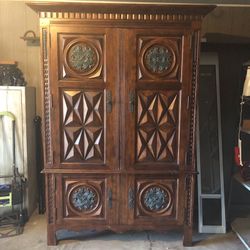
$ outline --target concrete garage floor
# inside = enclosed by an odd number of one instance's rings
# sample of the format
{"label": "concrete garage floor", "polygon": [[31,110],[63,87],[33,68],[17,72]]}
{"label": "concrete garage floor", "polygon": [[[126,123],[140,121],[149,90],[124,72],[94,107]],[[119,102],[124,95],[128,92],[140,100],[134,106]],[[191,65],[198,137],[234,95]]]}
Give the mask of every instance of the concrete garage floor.
{"label": "concrete garage floor", "polygon": [[48,247],[46,243],[46,221],[44,215],[39,215],[35,213],[30,219],[28,223],[25,226],[23,234],[7,238],[0,239],[0,250],[44,250],[48,249],[59,250],[179,250],[184,249],[203,250],[207,249],[212,250],[245,250],[245,248],[232,231],[226,234],[215,235],[209,234],[194,234],[194,247],[182,247],[182,232],[178,231],[170,231],[165,233],[147,232],[130,232],[121,234],[117,234],[109,232],[106,232],[88,236],[84,238],[78,237],[72,240],[61,240],[57,246],[53,247]]}

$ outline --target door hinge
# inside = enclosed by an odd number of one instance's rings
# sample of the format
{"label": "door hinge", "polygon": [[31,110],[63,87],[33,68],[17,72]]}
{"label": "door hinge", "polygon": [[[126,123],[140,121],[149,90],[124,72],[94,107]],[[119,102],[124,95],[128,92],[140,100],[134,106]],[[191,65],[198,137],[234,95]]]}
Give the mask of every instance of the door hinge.
{"label": "door hinge", "polygon": [[128,196],[128,203],[129,209],[134,209],[135,203],[135,196],[133,188],[130,187],[129,189]]}
{"label": "door hinge", "polygon": [[135,91],[131,90],[129,93],[129,109],[132,114],[135,110]]}
{"label": "door hinge", "polygon": [[111,188],[109,188],[108,193],[108,206],[111,210],[112,206],[112,192]]}
{"label": "door hinge", "polygon": [[187,96],[187,101],[186,108],[189,109],[190,107],[190,96]]}
{"label": "door hinge", "polygon": [[53,94],[51,94],[51,108],[55,107],[54,106],[54,101]]}
{"label": "door hinge", "polygon": [[112,112],[112,92],[110,90],[106,90],[106,109],[108,113]]}

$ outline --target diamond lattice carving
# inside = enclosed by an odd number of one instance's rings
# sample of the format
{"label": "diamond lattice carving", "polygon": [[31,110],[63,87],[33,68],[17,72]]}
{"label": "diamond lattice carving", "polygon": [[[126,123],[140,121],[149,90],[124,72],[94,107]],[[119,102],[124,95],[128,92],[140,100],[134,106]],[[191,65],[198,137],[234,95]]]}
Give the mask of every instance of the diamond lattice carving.
{"label": "diamond lattice carving", "polygon": [[63,92],[63,124],[64,160],[73,162],[82,161],[87,161],[98,162],[103,161],[104,157],[104,103],[103,92],[89,91],[68,90]]}
{"label": "diamond lattice carving", "polygon": [[178,96],[177,92],[172,91],[161,93],[154,93],[151,91],[138,91],[137,124],[137,160],[141,162],[148,161],[175,161],[177,153],[177,134],[178,112]]}

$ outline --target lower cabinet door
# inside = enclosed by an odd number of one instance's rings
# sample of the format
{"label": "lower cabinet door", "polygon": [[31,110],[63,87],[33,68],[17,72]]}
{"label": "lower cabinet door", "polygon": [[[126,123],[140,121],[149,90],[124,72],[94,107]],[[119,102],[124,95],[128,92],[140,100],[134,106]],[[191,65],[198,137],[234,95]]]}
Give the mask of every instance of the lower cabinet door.
{"label": "lower cabinet door", "polygon": [[[55,174],[55,207],[49,208],[50,214],[55,211],[55,220],[57,228],[88,229],[98,228],[103,229],[113,227],[122,230],[132,228],[148,229],[158,227],[163,229],[169,226],[183,224],[184,210],[183,212],[184,202],[184,197],[183,180],[177,176],[172,176],[156,174],[152,175],[143,175],[139,174],[131,175],[125,175],[115,174],[111,175],[105,174]],[[47,197],[53,197],[50,192]],[[50,190],[54,190],[52,184]]]}
{"label": "lower cabinet door", "polygon": [[56,198],[58,217],[57,221],[61,224],[67,223],[72,224],[77,223],[83,226],[103,225],[115,223],[116,217],[111,214],[115,214],[116,206],[114,200],[116,200],[116,192],[114,188],[116,181],[116,177],[111,175],[87,174],[81,174],[75,175],[72,174],[68,175],[59,175],[57,178],[57,193]]}
{"label": "lower cabinet door", "polygon": [[155,227],[156,225],[160,226],[179,225],[183,223],[183,203],[184,195],[179,194],[184,193],[182,179],[178,177],[172,177],[161,175],[135,175],[128,177],[127,181],[128,185],[127,196],[128,217],[127,219],[129,224],[152,225]]}

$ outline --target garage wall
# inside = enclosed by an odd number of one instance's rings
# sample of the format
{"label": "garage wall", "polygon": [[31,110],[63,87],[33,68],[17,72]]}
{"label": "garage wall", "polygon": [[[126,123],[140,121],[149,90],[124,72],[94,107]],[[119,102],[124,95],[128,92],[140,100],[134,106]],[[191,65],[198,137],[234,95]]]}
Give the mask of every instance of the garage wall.
{"label": "garage wall", "polygon": [[249,27],[250,19],[250,4],[249,7],[218,7],[210,13],[204,18],[202,29],[203,33],[220,33],[232,35],[236,36],[249,37],[250,39],[250,31]]}
{"label": "garage wall", "polygon": [[14,2],[16,1],[0,1],[0,60],[13,60],[18,62],[18,67],[22,70],[23,74],[28,86],[32,86],[36,87],[37,105],[37,113],[41,115],[40,94],[40,90],[39,86],[40,80],[40,76],[39,51],[40,47],[28,46],[26,44],[20,37],[24,35],[27,30],[33,30],[38,36],[39,32],[39,22],[37,14],[25,5],[24,1]]}

